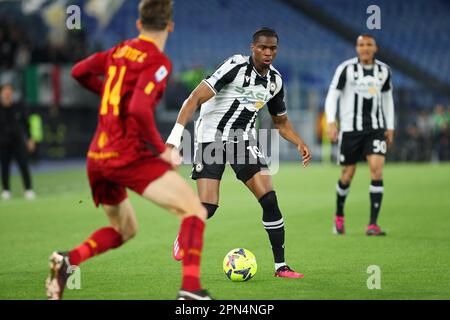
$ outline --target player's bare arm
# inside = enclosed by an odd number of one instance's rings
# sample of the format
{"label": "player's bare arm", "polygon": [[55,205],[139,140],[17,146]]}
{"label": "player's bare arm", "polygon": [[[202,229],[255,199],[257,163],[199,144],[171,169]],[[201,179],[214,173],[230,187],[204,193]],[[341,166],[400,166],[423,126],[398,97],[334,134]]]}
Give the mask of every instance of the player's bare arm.
{"label": "player's bare arm", "polygon": [[[326,133],[331,142],[335,143],[338,139],[338,135],[339,131],[336,119],[337,107],[338,101],[342,90],[335,88],[340,84],[335,82],[341,80],[342,74],[341,74],[338,79],[334,78],[331,86],[328,92],[325,102],[325,111],[327,122],[327,126]],[[342,87],[342,82],[341,85]]]}
{"label": "player's bare arm", "polygon": [[202,81],[193,91],[190,95],[184,102],[179,113],[178,117],[176,122],[184,126],[191,120],[193,115],[199,106],[207,101],[213,97],[215,93],[206,83]]}
{"label": "player's bare arm", "polygon": [[337,87],[342,88],[344,82],[342,78],[345,74],[343,71],[338,69],[339,70],[333,79],[332,83],[328,92],[325,102],[325,111],[327,123],[327,128],[326,133],[331,142],[336,142],[338,138],[338,131],[339,133],[336,117],[338,101],[341,94],[341,90]]}
{"label": "player's bare arm", "polygon": [[303,166],[306,167],[311,160],[311,152],[309,148],[306,144],[300,137],[292,125],[287,115],[286,114],[279,116],[272,116],[272,119],[275,126],[279,131],[281,136],[286,140],[290,142],[296,146],[298,150],[302,157]]}
{"label": "player's bare arm", "polygon": [[176,123],[168,139],[166,144],[171,147],[175,147],[178,148],[180,144],[183,131],[185,126],[192,118],[195,112],[201,104],[206,102],[213,97],[214,97],[215,93],[203,80],[192,92],[189,96],[184,102],[181,108],[177,118]]}

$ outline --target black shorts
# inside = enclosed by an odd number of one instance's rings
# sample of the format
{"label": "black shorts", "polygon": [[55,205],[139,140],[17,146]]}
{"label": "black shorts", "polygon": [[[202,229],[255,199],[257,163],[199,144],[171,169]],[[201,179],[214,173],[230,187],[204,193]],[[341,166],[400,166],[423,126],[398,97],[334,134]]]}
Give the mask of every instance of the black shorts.
{"label": "black shorts", "polygon": [[264,155],[260,152],[258,143],[256,141],[242,140],[240,141],[222,141],[203,143],[198,143],[196,147],[191,177],[194,180],[205,178],[221,180],[225,167],[225,163],[229,162],[238,179],[245,183],[257,173],[268,168]]}
{"label": "black shorts", "polygon": [[384,134],[385,130],[372,130],[374,131],[360,132],[343,132],[340,141],[340,148],[338,160],[341,165],[349,165],[356,164],[358,161],[363,160],[369,155],[374,154],[385,156],[387,151],[386,139]]}

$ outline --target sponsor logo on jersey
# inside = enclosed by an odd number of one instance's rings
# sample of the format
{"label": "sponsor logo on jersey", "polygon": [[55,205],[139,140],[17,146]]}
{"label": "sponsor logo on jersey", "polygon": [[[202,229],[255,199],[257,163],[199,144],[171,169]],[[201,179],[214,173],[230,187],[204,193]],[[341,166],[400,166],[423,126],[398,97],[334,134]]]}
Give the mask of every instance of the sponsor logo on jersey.
{"label": "sponsor logo on jersey", "polygon": [[359,94],[365,98],[370,99],[377,95],[381,88],[381,81],[380,81],[376,78],[372,76],[366,76],[361,79],[354,81],[350,82],[357,94]]}
{"label": "sponsor logo on jersey", "polygon": [[167,68],[163,65],[156,71],[155,76],[155,80],[156,78],[157,82],[161,82],[168,74],[168,72]]}
{"label": "sponsor logo on jersey", "polygon": [[257,101],[255,104],[255,108],[259,110],[260,109],[264,107],[265,103],[264,101]]}
{"label": "sponsor logo on jersey", "polygon": [[235,86],[234,89],[235,91],[243,96],[243,98],[250,98],[256,100],[268,101],[268,95],[261,92],[254,92],[253,90],[249,89],[248,90],[244,88],[239,86]]}

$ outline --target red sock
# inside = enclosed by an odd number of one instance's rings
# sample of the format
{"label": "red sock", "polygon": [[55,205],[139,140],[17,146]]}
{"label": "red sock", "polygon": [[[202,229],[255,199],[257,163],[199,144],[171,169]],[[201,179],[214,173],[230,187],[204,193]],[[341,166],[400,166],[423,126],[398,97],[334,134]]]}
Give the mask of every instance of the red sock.
{"label": "red sock", "polygon": [[69,252],[69,260],[72,265],[78,265],[82,262],[94,256],[102,253],[110,249],[117,248],[123,243],[122,239],[121,234],[111,227],[104,227],[94,232],[89,238],[76,248]]}
{"label": "red sock", "polygon": [[189,216],[182,221],[179,237],[179,243],[182,256],[182,271],[183,275],[181,288],[190,291],[196,291],[201,289],[200,280],[200,261],[203,242],[203,235],[205,224],[202,220],[195,216]]}

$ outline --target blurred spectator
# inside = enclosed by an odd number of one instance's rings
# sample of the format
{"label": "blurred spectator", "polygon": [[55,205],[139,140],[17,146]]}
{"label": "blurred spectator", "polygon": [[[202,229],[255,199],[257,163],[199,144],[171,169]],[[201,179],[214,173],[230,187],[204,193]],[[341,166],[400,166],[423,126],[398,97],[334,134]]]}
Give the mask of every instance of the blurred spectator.
{"label": "blurred spectator", "polygon": [[27,43],[23,43],[19,45],[19,46],[16,53],[15,66],[20,69],[23,69],[28,66],[31,61],[31,51],[28,44]]}
{"label": "blurred spectator", "polygon": [[198,85],[205,77],[206,75],[206,71],[204,67],[202,66],[196,66],[191,69],[181,72],[180,72],[179,76],[181,81],[186,85],[189,92],[193,91]]}
{"label": "blurred spectator", "polygon": [[447,116],[443,105],[439,104],[435,107],[432,117],[433,127],[433,161],[443,161],[448,159],[449,130],[448,116]]}
{"label": "blurred spectator", "polygon": [[423,152],[419,152],[419,161],[428,161],[431,159],[432,145],[432,131],[433,125],[432,120],[429,114],[426,110],[421,110],[417,117],[416,123],[418,131],[418,143]]}
{"label": "blurred spectator", "polygon": [[14,67],[14,60],[15,52],[17,44],[12,41],[8,26],[2,23],[0,26],[0,67],[8,69]]}
{"label": "blurred spectator", "polygon": [[419,144],[420,135],[420,131],[417,123],[418,118],[417,113],[414,112],[409,114],[407,121],[405,142],[404,142],[400,153],[402,161],[417,161],[421,160],[420,155],[422,151]]}
{"label": "blurred spectator", "polygon": [[446,115],[447,119],[447,123],[449,123],[450,125],[450,105],[448,105]]}
{"label": "blurred spectator", "polygon": [[57,45],[50,43],[46,36],[38,39],[29,39],[26,32],[22,26],[10,21],[8,18],[0,14],[0,68],[6,69],[10,69],[14,68],[23,69],[31,63],[60,63],[75,62],[88,55],[86,47],[86,36],[83,30],[72,31],[67,33],[67,40],[64,45]]}
{"label": "blurred spectator", "polygon": [[32,189],[32,184],[28,161],[28,153],[34,151],[35,147],[35,143],[30,137],[30,133],[28,121],[24,108],[21,104],[14,103],[14,87],[8,83],[0,87],[0,154],[1,166],[2,186],[3,190],[0,197],[4,200],[8,200],[11,198],[10,185],[10,178],[11,162],[13,158],[17,161],[22,177],[25,191],[24,195],[27,200],[31,200],[35,198],[35,194]]}
{"label": "blurred spectator", "polygon": [[437,105],[432,114],[425,109],[418,112],[408,112],[404,126],[405,130],[402,137],[403,142],[400,148],[399,155],[401,161],[446,161],[450,160],[450,106],[446,112],[442,105]]}
{"label": "blurred spectator", "polygon": [[66,155],[65,141],[67,128],[60,114],[60,107],[55,104],[51,104],[48,109],[48,119],[44,129],[45,142],[47,146],[47,152],[49,157],[55,159],[63,159]]}
{"label": "blurred spectator", "polygon": [[450,105],[448,105],[446,113],[447,125],[447,145],[446,156],[446,160],[450,160]]}

